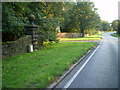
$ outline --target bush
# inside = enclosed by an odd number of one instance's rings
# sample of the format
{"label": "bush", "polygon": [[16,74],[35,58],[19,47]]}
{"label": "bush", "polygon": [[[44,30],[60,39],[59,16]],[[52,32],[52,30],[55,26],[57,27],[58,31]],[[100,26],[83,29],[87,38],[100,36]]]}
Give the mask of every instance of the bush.
{"label": "bush", "polygon": [[120,35],[120,21],[119,21],[117,33]]}
{"label": "bush", "polygon": [[90,29],[92,30],[85,30],[85,34],[93,35],[97,33],[98,31],[94,29]]}
{"label": "bush", "polygon": [[[3,36],[2,34],[3,42],[9,41],[13,41],[21,37],[25,34],[25,30],[24,26],[26,26],[29,22],[28,17],[30,14],[34,14],[36,18],[36,20],[34,20],[36,25],[38,25],[40,27],[39,30],[40,37],[41,41],[40,40],[41,45],[42,45],[44,41],[48,40],[50,41],[54,41],[56,40],[55,27],[57,27],[57,23],[59,23],[55,20],[54,19],[56,18],[44,18],[44,16],[48,16],[49,14],[48,12],[44,12],[44,11],[48,11],[46,10],[50,8],[46,8],[45,4],[47,3],[40,3],[26,2],[22,3],[18,2],[3,2],[2,5],[3,3],[2,13],[4,17],[2,19],[3,28],[2,26],[3,31],[2,29]],[[48,3],[46,4],[50,4],[52,3]]]}

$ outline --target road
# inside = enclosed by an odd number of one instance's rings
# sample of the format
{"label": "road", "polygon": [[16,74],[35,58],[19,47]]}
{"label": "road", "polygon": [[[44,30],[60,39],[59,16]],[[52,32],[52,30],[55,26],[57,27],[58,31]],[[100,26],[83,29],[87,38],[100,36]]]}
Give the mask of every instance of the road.
{"label": "road", "polygon": [[118,39],[116,37],[112,37],[110,34],[112,33],[105,33],[101,36],[103,37],[101,46],[99,48],[96,52],[91,58],[89,61],[81,71],[71,83],[70,82],[70,81],[85,62],[90,55],[85,58],[71,73],[56,86],[56,88],[62,88],[66,87],[67,84],[70,83],[68,87],[66,88],[118,88]]}

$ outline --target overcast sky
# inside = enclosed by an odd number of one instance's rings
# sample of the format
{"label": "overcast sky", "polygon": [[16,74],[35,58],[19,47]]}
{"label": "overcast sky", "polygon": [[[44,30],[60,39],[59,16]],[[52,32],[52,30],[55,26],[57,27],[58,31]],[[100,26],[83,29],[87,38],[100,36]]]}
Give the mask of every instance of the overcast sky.
{"label": "overcast sky", "polygon": [[110,24],[113,20],[118,19],[118,3],[120,0],[89,0],[92,1],[95,3],[95,7],[98,8],[98,12],[102,20],[105,20],[109,22]]}

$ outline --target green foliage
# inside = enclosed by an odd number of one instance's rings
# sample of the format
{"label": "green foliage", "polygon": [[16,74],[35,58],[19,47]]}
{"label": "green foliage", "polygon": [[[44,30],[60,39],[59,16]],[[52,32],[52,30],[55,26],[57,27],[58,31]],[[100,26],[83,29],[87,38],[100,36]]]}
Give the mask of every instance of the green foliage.
{"label": "green foliage", "polygon": [[112,23],[111,27],[112,27],[114,31],[117,31],[117,34],[120,35],[120,20],[114,20]]}
{"label": "green foliage", "polygon": [[21,3],[7,2],[3,2],[2,5],[3,6],[2,10],[3,8],[2,13],[2,17],[3,15],[2,20],[2,28],[3,36],[2,34],[3,38],[3,41],[7,41],[7,40],[9,41],[17,39],[23,35],[24,31],[24,27],[25,23],[23,22],[26,22],[27,17],[24,17],[25,13],[23,12],[28,9],[26,7],[26,3]]}
{"label": "green foliage", "polygon": [[119,20],[114,20],[112,23],[111,27],[112,27],[114,31],[117,31],[118,29]]}
{"label": "green foliage", "polygon": [[112,34],[111,35],[111,36],[118,37],[120,38],[120,34],[116,33]]}
{"label": "green foliage", "polygon": [[[23,35],[24,35],[25,29],[24,31],[24,26],[28,24],[29,23],[28,18],[27,18],[29,14],[34,14],[36,18],[35,23],[35,24],[39,26],[39,31],[42,38],[43,36],[42,41],[44,41],[47,39],[50,40],[49,38],[53,38],[51,39],[54,40],[56,39],[55,33],[55,29],[58,25],[58,23],[60,20],[60,13],[56,15],[56,13],[54,12],[58,11],[58,8],[60,9],[60,4],[58,3],[46,3],[44,2],[40,3],[26,2],[22,3],[18,2],[6,2],[1,4],[3,4],[3,17],[4,15],[3,20],[3,28],[2,33],[3,31],[3,41],[8,41],[15,40],[17,39]],[[56,6],[56,5],[59,6],[57,9]],[[61,9],[62,11],[62,6]]]}
{"label": "green foliage", "polygon": [[118,22],[118,28],[117,32],[120,36],[120,19]]}
{"label": "green foliage", "polygon": [[96,11],[96,8],[94,8],[94,3],[90,2],[79,2],[75,4],[74,4],[72,8],[67,11],[68,15],[67,13],[67,17],[65,17],[64,24],[64,28],[63,26],[62,32],[80,32],[84,34],[84,31],[87,30],[91,31],[92,29],[96,30],[94,29],[99,30],[100,28],[100,18]]}
{"label": "green foliage", "polygon": [[105,21],[102,21],[101,24],[101,30],[104,31],[110,31],[110,26],[109,22]]}
{"label": "green foliage", "polygon": [[3,35],[3,41],[11,41],[15,40],[19,38],[25,34],[25,31],[24,26],[28,24],[29,22],[27,17],[31,14],[34,14],[36,18],[35,20],[35,24],[39,26],[39,32],[41,40],[41,44],[43,44],[44,41],[53,41],[57,38],[55,29],[59,26],[60,26],[62,32],[79,32],[84,33],[84,30],[99,30],[99,26],[100,20],[99,16],[96,12],[96,8],[94,8],[94,4],[91,2],[82,2],[78,3],[70,2],[39,2],[41,3],[33,2],[3,2],[2,5],[3,6],[2,10],[3,16],[4,16],[2,21],[3,25],[3,31],[2,29]]}

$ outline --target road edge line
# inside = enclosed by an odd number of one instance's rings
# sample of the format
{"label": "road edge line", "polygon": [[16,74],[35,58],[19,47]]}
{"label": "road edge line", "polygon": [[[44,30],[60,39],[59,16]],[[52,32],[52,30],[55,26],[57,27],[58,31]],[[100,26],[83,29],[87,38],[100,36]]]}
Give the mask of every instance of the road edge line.
{"label": "road edge line", "polygon": [[67,83],[63,88],[68,88],[74,80],[83,69],[90,60],[92,57],[94,55],[101,45],[102,44],[98,45],[98,46],[94,51],[85,62],[80,68],[74,75]]}
{"label": "road edge line", "polygon": [[[64,76],[61,76],[58,80],[53,82],[50,86],[46,87],[48,90],[49,88],[54,89],[67,75],[81,62],[90,52],[91,54],[92,49],[96,48],[100,45],[102,45],[102,41],[101,39],[99,43],[98,41],[98,45],[97,43],[96,47],[94,47],[89,50],[88,51],[85,55],[82,56],[84,57],[82,57],[74,64],[65,72],[66,73],[62,75]],[[93,51],[94,51],[94,50],[93,49]]]}

